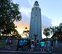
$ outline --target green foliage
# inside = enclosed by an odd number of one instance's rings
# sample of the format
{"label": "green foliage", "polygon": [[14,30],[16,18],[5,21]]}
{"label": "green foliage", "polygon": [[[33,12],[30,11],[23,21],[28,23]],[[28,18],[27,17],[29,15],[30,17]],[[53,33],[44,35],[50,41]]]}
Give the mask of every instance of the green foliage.
{"label": "green foliage", "polygon": [[49,33],[50,29],[49,28],[45,28],[43,33],[47,38],[50,34],[50,31]]}
{"label": "green foliage", "polygon": [[16,28],[15,27],[14,21],[17,20],[15,21],[20,21],[21,19],[21,13],[19,11],[18,4],[15,4],[11,1],[13,0],[0,0],[0,29],[4,29],[3,30],[8,32],[9,33]]}

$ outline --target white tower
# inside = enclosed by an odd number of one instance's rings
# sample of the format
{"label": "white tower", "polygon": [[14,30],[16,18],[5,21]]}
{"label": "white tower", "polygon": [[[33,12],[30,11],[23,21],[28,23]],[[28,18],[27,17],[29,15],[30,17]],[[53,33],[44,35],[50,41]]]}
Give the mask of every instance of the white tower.
{"label": "white tower", "polygon": [[34,6],[32,9],[31,14],[31,18],[30,25],[30,29],[29,38],[32,40],[36,40],[34,39],[38,40],[41,40],[42,39],[41,32],[41,8],[40,10],[39,5],[37,1],[35,1]]}

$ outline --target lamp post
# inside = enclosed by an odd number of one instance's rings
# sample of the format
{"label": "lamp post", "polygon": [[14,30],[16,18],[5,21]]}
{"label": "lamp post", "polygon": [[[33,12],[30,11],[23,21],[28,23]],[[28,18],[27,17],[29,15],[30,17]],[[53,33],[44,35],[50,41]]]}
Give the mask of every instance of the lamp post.
{"label": "lamp post", "polygon": [[2,36],[3,35],[2,32],[4,32],[4,29],[0,29],[0,35]]}

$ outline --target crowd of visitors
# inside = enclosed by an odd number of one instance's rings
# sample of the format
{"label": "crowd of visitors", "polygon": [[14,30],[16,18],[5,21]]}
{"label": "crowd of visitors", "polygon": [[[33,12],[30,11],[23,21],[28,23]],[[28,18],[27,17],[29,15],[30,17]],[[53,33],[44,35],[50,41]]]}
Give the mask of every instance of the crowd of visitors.
{"label": "crowd of visitors", "polygon": [[[32,52],[30,51],[34,51],[34,49],[38,46],[40,50],[40,51],[45,52],[43,51],[51,52],[54,48],[54,43],[53,39],[43,40],[40,41],[36,40],[28,40],[22,39],[18,39],[18,42],[16,47],[18,48],[16,49],[18,52],[19,48],[21,49],[25,48],[26,49],[27,47],[28,51]],[[6,46],[10,49],[13,41],[12,40],[9,36],[6,40]],[[55,41],[56,44],[56,48],[58,45],[58,41],[56,39],[56,43]]]}
{"label": "crowd of visitors", "polygon": [[[51,52],[52,51],[54,47],[53,40],[51,39],[50,41],[49,39],[46,41],[43,40],[39,41],[37,39],[37,43],[36,40],[32,41],[34,40],[27,42],[25,39],[25,41],[21,39],[19,39],[18,42],[17,46],[17,50],[19,50],[19,48],[25,48],[27,46],[27,47],[29,50],[30,51],[34,51],[34,48],[38,46],[42,52],[46,51]],[[28,43],[29,44],[27,44],[27,43]]]}

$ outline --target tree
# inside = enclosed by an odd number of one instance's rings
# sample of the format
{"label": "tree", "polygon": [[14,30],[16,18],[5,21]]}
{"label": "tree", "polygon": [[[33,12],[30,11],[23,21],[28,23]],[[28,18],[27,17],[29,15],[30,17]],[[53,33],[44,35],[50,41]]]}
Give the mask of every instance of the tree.
{"label": "tree", "polygon": [[24,29],[23,34],[26,34],[24,35],[28,38],[29,31],[27,27],[25,27],[25,31]]}
{"label": "tree", "polygon": [[53,33],[53,37],[51,38],[57,39],[55,38],[61,39],[62,37],[62,23],[60,23],[59,26],[56,26],[51,28]]}
{"label": "tree", "polygon": [[21,19],[21,13],[19,11],[18,4],[14,4],[12,1],[13,0],[0,0],[0,30],[3,29],[3,30],[8,32],[9,34],[14,28],[15,30],[15,26],[14,21],[17,20],[15,21],[20,21]]}
{"label": "tree", "polygon": [[49,28],[45,28],[43,32],[43,33],[46,37],[47,39],[50,34],[50,29]]}

